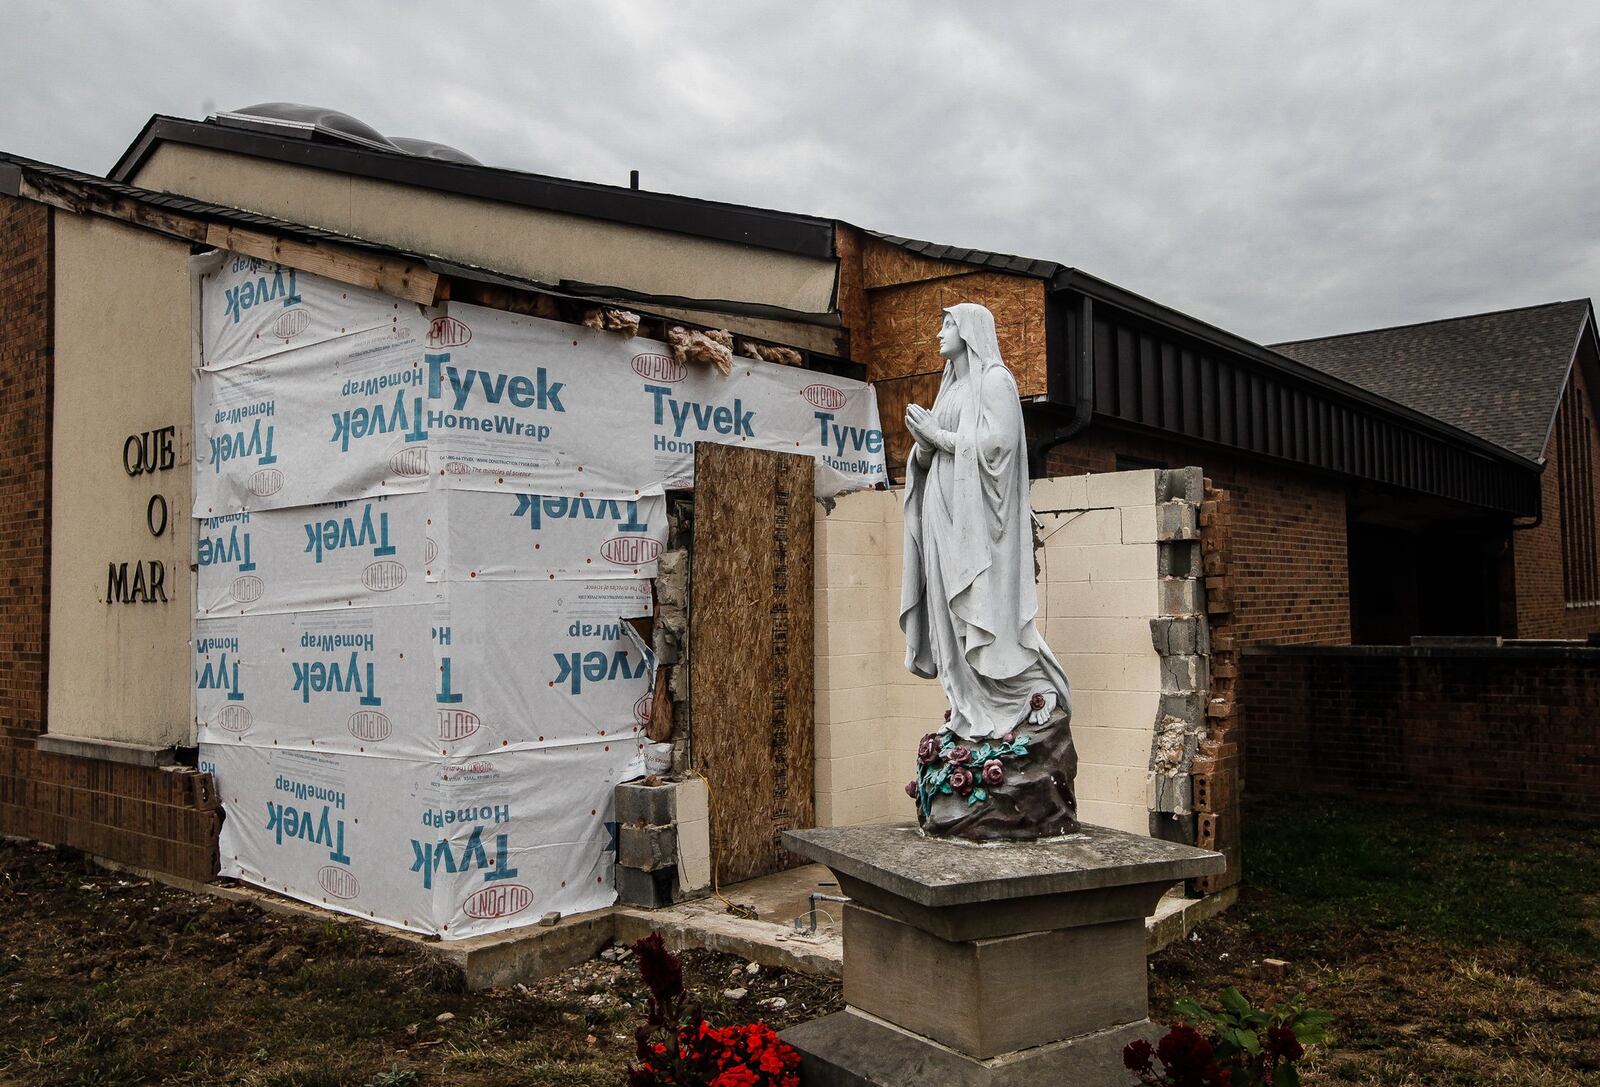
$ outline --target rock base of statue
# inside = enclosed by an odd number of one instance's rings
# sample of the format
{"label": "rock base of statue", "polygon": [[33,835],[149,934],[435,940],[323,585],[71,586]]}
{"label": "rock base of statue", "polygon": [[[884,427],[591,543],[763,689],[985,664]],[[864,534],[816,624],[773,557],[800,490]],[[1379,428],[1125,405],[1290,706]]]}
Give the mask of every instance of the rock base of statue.
{"label": "rock base of statue", "polygon": [[789,831],[782,836],[787,850],[832,869],[844,894],[843,985],[847,1010],[784,1030],[782,1037],[802,1053],[802,1081],[810,1087],[904,1087],[915,1084],[969,1087],[1114,1087],[1135,1082],[1120,1059],[1124,1045],[1137,1038],[1154,1039],[1160,1032],[1148,1017],[1145,918],[1173,882],[1224,870],[1221,854],[1091,825],[1053,841],[970,843],[933,839],[910,823]]}
{"label": "rock base of statue", "polygon": [[914,794],[920,828],[929,835],[980,841],[1022,841],[1073,833],[1079,829],[1075,791],[1078,758],[1072,739],[1069,713],[1059,712],[1040,726],[1022,725],[1009,737],[988,741],[965,741],[946,731],[925,738],[918,754],[918,777],[906,790]]}

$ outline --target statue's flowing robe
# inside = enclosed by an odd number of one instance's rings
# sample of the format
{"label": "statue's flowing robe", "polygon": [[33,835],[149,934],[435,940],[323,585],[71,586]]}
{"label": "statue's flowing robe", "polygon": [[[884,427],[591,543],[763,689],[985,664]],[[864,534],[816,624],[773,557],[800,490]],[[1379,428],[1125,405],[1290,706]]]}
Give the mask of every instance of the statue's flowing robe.
{"label": "statue's flowing robe", "polygon": [[920,677],[938,677],[953,711],[948,727],[967,740],[1012,733],[1028,714],[1031,695],[1053,691],[1061,708],[1070,712],[1068,679],[1034,624],[1038,609],[1034,575],[1032,522],[1023,421],[1015,382],[994,349],[991,360],[970,349],[973,340],[961,329],[969,345],[968,375],[958,379],[948,366],[932,411],[937,426],[954,434],[954,453],[913,448],[906,473],[904,554],[900,624],[907,638],[906,668]]}

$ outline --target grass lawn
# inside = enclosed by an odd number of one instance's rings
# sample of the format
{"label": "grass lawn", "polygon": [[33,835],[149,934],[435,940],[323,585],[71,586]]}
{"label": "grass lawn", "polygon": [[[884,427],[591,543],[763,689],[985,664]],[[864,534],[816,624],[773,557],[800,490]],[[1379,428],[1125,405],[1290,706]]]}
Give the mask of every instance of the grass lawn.
{"label": "grass lawn", "polygon": [[[234,1084],[256,1087],[471,1084],[489,1087],[618,1087],[645,996],[632,966],[596,960],[525,989],[463,994],[458,975],[407,944],[356,926],[283,918],[107,873],[67,853],[0,844],[0,1085]],[[1206,1001],[1231,983],[1259,1003],[1302,991],[1335,1015],[1336,1044],[1311,1062],[1307,1084],[1558,1086],[1600,1083],[1600,824],[1315,800],[1253,807],[1246,812],[1246,885],[1238,907],[1152,960],[1152,1008],[1158,1018],[1181,995]],[[751,975],[742,959],[692,952],[688,965],[691,986],[715,1022],[764,1018],[781,1028],[839,1008],[838,984],[767,969]],[[1280,972],[1263,964],[1265,957],[1289,961]]]}
{"label": "grass lawn", "polygon": [[[1307,1084],[1401,1087],[1565,1087],[1600,1083],[1600,823],[1547,817],[1433,810],[1349,800],[1313,800],[1252,805],[1245,811],[1246,884],[1238,907],[1200,930],[1197,938],[1154,957],[1151,1010],[1158,1019],[1180,996],[1208,1000],[1230,983],[1259,1005],[1305,991],[1312,1005],[1335,1013],[1335,1043],[1308,1064]],[[1264,958],[1289,961],[1281,973],[1262,964]]]}

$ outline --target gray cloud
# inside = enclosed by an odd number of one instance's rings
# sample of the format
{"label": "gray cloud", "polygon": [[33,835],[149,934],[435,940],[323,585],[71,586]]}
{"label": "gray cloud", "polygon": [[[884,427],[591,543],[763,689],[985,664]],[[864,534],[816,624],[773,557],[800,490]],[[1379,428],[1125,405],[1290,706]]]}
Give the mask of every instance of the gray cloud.
{"label": "gray cloud", "polygon": [[346,110],[385,132],[444,140],[492,164],[620,184],[638,167],[647,188],[831,216],[899,234],[1061,260],[1251,338],[1271,341],[1592,294],[1600,285],[1600,80],[1590,70],[1600,37],[1600,7],[1585,2],[1237,3],[617,3],[108,3],[85,6],[4,0],[5,21],[21,38],[0,75],[0,149],[101,173],[155,111],[189,116],[273,98],[314,102]]}

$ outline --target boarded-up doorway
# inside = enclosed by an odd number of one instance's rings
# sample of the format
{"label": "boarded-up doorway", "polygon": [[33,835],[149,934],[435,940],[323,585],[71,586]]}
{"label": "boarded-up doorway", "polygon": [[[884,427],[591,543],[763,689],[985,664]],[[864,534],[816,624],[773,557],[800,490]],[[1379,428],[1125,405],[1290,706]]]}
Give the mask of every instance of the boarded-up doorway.
{"label": "boarded-up doorway", "polygon": [[711,838],[718,879],[725,884],[801,864],[780,846],[781,831],[814,826],[813,767],[813,461],[809,457],[700,442],[695,456],[695,519],[691,574],[689,653],[692,761],[711,789]]}

